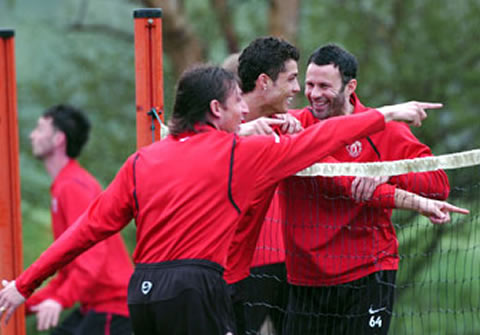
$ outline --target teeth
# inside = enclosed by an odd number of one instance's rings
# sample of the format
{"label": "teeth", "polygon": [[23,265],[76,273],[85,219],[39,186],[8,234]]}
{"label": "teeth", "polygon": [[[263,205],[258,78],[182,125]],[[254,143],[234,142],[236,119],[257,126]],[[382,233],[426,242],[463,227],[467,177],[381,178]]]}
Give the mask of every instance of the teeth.
{"label": "teeth", "polygon": [[288,99],[287,97],[287,104],[291,104],[293,100],[293,97],[289,97]]}
{"label": "teeth", "polygon": [[327,105],[328,102],[326,101],[316,101],[314,104],[318,106],[323,106]]}

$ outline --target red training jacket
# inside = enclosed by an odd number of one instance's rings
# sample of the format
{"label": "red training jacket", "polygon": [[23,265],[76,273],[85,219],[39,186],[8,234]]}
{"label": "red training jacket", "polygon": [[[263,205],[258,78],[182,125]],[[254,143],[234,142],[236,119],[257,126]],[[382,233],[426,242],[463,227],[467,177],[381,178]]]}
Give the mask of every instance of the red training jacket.
{"label": "red training jacket", "polygon": [[260,233],[258,237],[254,255],[253,256],[251,267],[255,267],[285,262],[285,249],[283,233],[283,227],[285,223],[285,217],[284,213],[285,203],[285,195],[277,188],[264,219]]}
{"label": "red training jacket", "polygon": [[[82,312],[92,310],[99,312],[112,313],[125,316],[129,315],[127,305],[127,292],[128,282],[133,270],[133,266],[120,234],[115,235],[97,245],[77,258],[67,266],[59,270],[58,274],[48,285],[37,292],[26,301],[26,311],[31,313],[31,307],[36,305],[47,299],[53,299],[60,303],[65,309],[80,301]],[[64,168],[58,174],[51,187],[51,207],[52,225],[55,241],[59,238],[76,220],[101,191],[101,187],[94,177],[85,170],[74,160],[70,160]]]}
{"label": "red training jacket", "polygon": [[[390,177],[388,184],[381,185],[375,191],[371,201],[367,203],[357,203],[351,199],[351,185],[352,177],[291,177],[281,183],[281,188],[287,198],[285,239],[287,254],[286,260],[288,279],[292,285],[317,286],[335,285],[355,280],[381,270],[396,270],[398,266],[398,244],[394,228],[391,222],[391,210],[394,206],[395,186],[431,198],[446,199],[449,192],[448,176],[441,170],[422,173],[413,173]],[[334,153],[330,159],[342,162],[363,162],[388,161],[429,156],[433,155],[428,147],[417,140],[406,124],[391,121],[383,131],[370,136],[371,143],[365,138],[350,142]],[[308,107],[294,113],[305,128],[321,122],[315,118]],[[368,111],[353,93],[351,102],[354,106],[354,115],[362,115]]]}
{"label": "red training jacket", "polygon": [[34,263],[17,278],[16,287],[26,297],[51,274],[97,242],[119,231],[134,217],[137,228],[137,243],[133,258],[135,263],[154,263],[182,259],[205,259],[225,266],[227,254],[239,217],[252,201],[255,194],[261,193],[282,179],[310,165],[319,158],[337,150],[343,146],[367,135],[383,129],[385,124],[383,115],[376,111],[360,115],[341,117],[323,122],[295,135],[275,138],[270,136],[255,136],[240,138],[236,135],[216,130],[209,126],[198,127],[198,133],[187,133],[177,137],[172,136],[143,148],[128,158],[108,188],[92,203],[87,211]]}

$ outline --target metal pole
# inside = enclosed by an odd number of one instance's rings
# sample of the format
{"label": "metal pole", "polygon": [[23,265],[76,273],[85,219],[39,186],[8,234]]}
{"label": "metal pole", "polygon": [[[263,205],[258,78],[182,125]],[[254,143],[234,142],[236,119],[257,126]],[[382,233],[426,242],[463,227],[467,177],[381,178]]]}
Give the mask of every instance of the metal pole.
{"label": "metal pole", "polygon": [[[10,29],[0,29],[0,160],[1,164],[0,173],[0,216],[0,278],[11,280],[18,276],[23,269],[21,210],[20,178],[19,173],[19,153],[16,82],[14,51],[14,31]],[[20,307],[13,316],[7,327],[0,326],[0,335],[25,335],[25,316],[24,307]]]}
{"label": "metal pole", "polygon": [[[159,8],[155,9],[138,9],[134,11],[135,57],[136,89],[136,111],[137,133],[137,148],[150,144],[154,141],[160,140],[160,125],[152,113],[148,114],[154,107],[163,122],[164,97],[163,94],[163,72],[162,49],[162,10]],[[152,140],[152,123],[156,131]]]}

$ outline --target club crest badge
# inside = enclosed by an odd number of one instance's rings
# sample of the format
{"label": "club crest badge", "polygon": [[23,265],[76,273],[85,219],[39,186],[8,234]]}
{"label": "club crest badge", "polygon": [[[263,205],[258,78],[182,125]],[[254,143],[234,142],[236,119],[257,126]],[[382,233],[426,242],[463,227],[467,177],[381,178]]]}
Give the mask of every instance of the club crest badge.
{"label": "club crest badge", "polygon": [[346,150],[347,150],[351,157],[357,157],[361,154],[362,150],[362,143],[359,141],[357,141],[353,143],[347,146],[346,145]]}
{"label": "club crest badge", "polygon": [[151,290],[153,286],[152,282],[148,281],[143,281],[141,285],[141,292],[145,295],[147,295]]}

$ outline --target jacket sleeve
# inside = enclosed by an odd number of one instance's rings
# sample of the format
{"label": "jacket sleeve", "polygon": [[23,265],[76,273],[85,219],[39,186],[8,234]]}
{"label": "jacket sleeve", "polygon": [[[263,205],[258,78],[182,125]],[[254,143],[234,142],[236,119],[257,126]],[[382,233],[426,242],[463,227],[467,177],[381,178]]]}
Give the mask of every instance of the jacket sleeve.
{"label": "jacket sleeve", "polygon": [[[52,293],[51,298],[61,303],[64,308],[71,307],[76,301],[81,301],[81,297],[88,296],[91,287],[95,281],[105,263],[107,250],[105,243],[101,242],[93,247],[76,258],[61,271],[63,275],[63,279]],[[59,209],[64,216],[68,227],[72,226],[75,222],[86,209],[92,200],[91,190],[89,190],[77,183],[71,182],[60,190],[60,194],[57,198]]]}
{"label": "jacket sleeve", "polygon": [[377,111],[373,110],[361,114],[336,117],[318,123],[295,135],[286,135],[277,137],[265,136],[254,136],[240,139],[236,150],[241,151],[237,157],[243,157],[238,165],[249,171],[255,171],[258,177],[256,187],[271,185],[325,158],[343,146],[356,140],[384,129],[385,123],[383,115]]}
{"label": "jacket sleeve", "polygon": [[69,263],[76,257],[99,242],[119,231],[128,224],[135,214],[132,196],[134,191],[132,163],[135,158],[133,154],[122,167],[115,178],[106,190],[99,195],[89,206],[86,212],[81,215],[78,220],[61,235],[39,258],[17,278],[16,283],[17,288],[22,295],[29,297],[40,284],[59,269]]}
{"label": "jacket sleeve", "polygon": [[[324,196],[331,197],[339,197],[352,198],[351,186],[355,177],[347,176],[330,177],[316,176],[317,184],[321,186],[320,191]],[[370,200],[361,203],[361,204],[374,207],[394,208],[395,206],[394,200],[395,186],[388,184],[382,184],[376,188]],[[313,117],[307,107],[301,110],[290,110],[289,113],[300,121],[303,127],[306,128],[318,123],[319,121]],[[331,156],[329,156],[318,162],[319,163],[340,163],[338,160]]]}
{"label": "jacket sleeve", "polygon": [[47,297],[58,301],[64,308],[68,308],[72,306],[77,302],[81,302],[83,297],[89,296],[92,286],[96,281],[101,270],[101,268],[105,263],[107,250],[104,242],[100,242],[90,249],[76,258],[59,273],[64,273],[63,279],[55,289],[51,291],[51,295]]}
{"label": "jacket sleeve", "polygon": [[[59,271],[55,277],[44,287],[38,290],[26,300],[25,305],[26,306],[25,310],[28,315],[34,312],[30,309],[34,306],[39,304],[43,301],[50,298],[54,299],[55,292],[61,285],[63,281],[64,283],[64,278],[63,271]],[[61,302],[56,299],[54,300]]]}
{"label": "jacket sleeve", "polygon": [[[447,199],[450,191],[450,187],[448,177],[443,170],[436,170],[427,172],[411,173],[391,177],[389,182],[396,185],[400,188],[426,197],[442,200]],[[386,153],[386,157],[382,157],[382,160],[392,160],[409,159],[432,156],[430,148],[418,140],[412,133],[406,124],[395,122],[391,122],[386,128],[385,133],[388,133],[388,137],[385,138],[386,143],[382,144],[387,146],[391,150],[382,150]]]}

